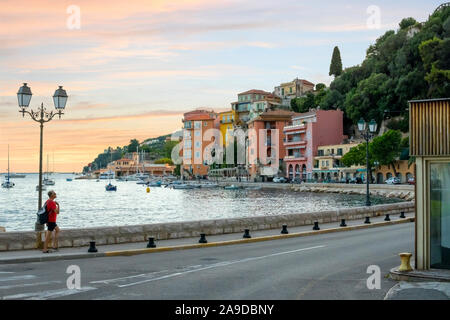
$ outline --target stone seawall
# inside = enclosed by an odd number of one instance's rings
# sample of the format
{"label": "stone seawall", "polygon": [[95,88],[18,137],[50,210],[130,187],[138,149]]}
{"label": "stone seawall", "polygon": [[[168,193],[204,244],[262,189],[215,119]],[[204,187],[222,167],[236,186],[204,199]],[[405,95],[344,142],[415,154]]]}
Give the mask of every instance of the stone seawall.
{"label": "stone seawall", "polygon": [[[366,185],[336,184],[303,184],[301,185],[294,185],[291,187],[294,191],[303,192],[313,192],[351,194],[357,194],[366,195]],[[390,198],[397,198],[402,199],[407,201],[411,201],[415,199],[414,187],[405,185],[398,186],[378,185],[370,185],[369,191],[371,195],[380,196]]]}
{"label": "stone seawall", "polygon": [[[60,247],[77,247],[89,245],[89,241],[95,240],[97,245],[126,243],[147,241],[149,236],[159,240],[192,237],[199,237],[201,232],[209,235],[242,232],[246,229],[254,230],[281,229],[282,225],[286,224],[290,227],[306,225],[312,225],[316,220],[320,223],[337,222],[343,219],[349,220],[362,219],[367,216],[373,217],[387,214],[394,215],[404,211],[405,213],[414,212],[414,202],[403,202],[391,204],[377,205],[369,207],[350,208],[319,212],[290,214],[267,216],[227,219],[179,222],[139,225],[77,229],[62,229],[59,242]],[[41,239],[44,234],[31,231],[7,232],[0,233],[0,251],[32,249],[37,248],[37,240],[40,235]]]}

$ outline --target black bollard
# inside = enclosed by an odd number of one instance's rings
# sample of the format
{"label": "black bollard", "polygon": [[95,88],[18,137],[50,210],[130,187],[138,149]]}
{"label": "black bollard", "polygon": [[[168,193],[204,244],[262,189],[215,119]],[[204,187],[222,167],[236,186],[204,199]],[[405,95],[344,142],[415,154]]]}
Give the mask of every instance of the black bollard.
{"label": "black bollard", "polygon": [[389,214],[386,214],[386,216],[384,220],[385,221],[391,221]]}
{"label": "black bollard", "polygon": [[346,227],[347,226],[345,222],[345,219],[341,219],[341,222],[340,227]]}
{"label": "black bollard", "polygon": [[250,232],[249,229],[245,229],[244,232],[243,238],[251,238]]}
{"label": "black bollard", "polygon": [[366,217],[364,223],[366,224],[370,224],[371,222],[370,221],[370,217]]}
{"label": "black bollard", "polygon": [[400,218],[406,218],[405,215],[404,211],[401,211]]}
{"label": "black bollard", "polygon": [[156,246],[156,244],[154,242],[154,237],[149,237],[148,240],[149,241],[147,245],[147,248],[155,248]]}
{"label": "black bollard", "polygon": [[93,253],[98,252],[98,251],[95,245],[95,241],[90,241],[90,246],[88,250],[89,253]]}
{"label": "black bollard", "polygon": [[199,243],[207,243],[206,236],[203,232],[201,235],[200,233],[200,238]]}
{"label": "black bollard", "polygon": [[316,221],[315,223],[314,221],[314,225],[313,230],[320,230],[319,225],[320,224]]}
{"label": "black bollard", "polygon": [[289,233],[287,229],[287,225],[282,225],[281,235],[282,234],[288,234]]}

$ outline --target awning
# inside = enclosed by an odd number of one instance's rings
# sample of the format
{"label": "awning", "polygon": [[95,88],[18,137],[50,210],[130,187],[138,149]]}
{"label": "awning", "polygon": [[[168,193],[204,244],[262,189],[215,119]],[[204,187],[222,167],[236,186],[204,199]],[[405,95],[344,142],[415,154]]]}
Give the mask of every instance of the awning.
{"label": "awning", "polygon": [[327,170],[325,170],[313,169],[313,172],[324,173],[330,173],[339,172],[339,169]]}

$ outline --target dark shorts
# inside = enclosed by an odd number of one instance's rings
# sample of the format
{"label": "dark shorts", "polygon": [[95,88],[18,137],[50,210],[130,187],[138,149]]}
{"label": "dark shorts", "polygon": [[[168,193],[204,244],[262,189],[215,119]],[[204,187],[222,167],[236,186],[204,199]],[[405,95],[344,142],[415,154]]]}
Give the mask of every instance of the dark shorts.
{"label": "dark shorts", "polygon": [[57,226],[56,222],[47,222],[47,225],[48,231],[54,231],[55,227]]}

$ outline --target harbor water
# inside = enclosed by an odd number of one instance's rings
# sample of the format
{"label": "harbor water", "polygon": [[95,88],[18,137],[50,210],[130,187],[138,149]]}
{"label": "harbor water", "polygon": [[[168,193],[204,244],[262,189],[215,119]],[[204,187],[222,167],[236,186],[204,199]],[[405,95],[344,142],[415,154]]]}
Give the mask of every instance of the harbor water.
{"label": "harbor water", "polygon": [[[43,192],[43,203],[47,198],[47,191],[54,190],[57,194],[57,200],[62,208],[57,222],[61,228],[78,228],[159,223],[185,221],[275,215],[291,213],[314,212],[365,205],[365,195],[352,195],[296,192],[288,190],[270,189],[249,190],[251,189],[227,190],[220,188],[190,189],[183,190],[160,187],[150,187],[150,193],[146,193],[146,187],[131,181],[126,182],[112,180],[118,191],[104,191],[108,180],[80,180],[66,181],[66,178],[75,178],[70,174],[54,174],[50,177],[57,183],[53,186],[47,186],[47,190]],[[16,186],[11,189],[0,189],[0,226],[6,227],[6,231],[26,231],[33,230],[36,219],[38,196],[36,189],[38,182],[38,174],[28,174],[25,178],[12,179]],[[393,203],[401,200],[371,196],[372,204]]]}

